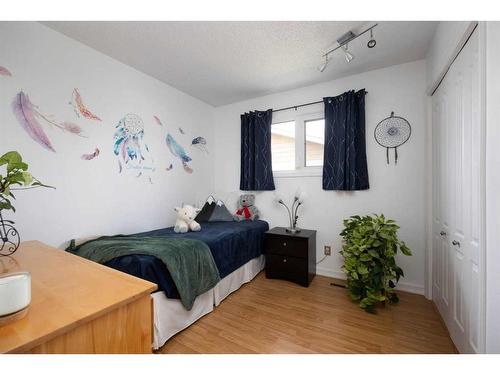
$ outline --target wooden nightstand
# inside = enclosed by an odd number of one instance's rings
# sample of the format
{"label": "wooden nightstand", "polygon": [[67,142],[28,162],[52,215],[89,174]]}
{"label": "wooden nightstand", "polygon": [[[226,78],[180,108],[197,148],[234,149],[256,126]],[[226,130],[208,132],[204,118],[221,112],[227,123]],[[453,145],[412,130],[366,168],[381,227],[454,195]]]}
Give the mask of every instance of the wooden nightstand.
{"label": "wooden nightstand", "polygon": [[266,274],[266,278],[276,278],[283,279],[295,282],[303,286],[308,287],[316,272],[316,231],[303,229],[298,233],[293,234],[286,232],[286,228],[280,227],[275,227],[265,233]]}

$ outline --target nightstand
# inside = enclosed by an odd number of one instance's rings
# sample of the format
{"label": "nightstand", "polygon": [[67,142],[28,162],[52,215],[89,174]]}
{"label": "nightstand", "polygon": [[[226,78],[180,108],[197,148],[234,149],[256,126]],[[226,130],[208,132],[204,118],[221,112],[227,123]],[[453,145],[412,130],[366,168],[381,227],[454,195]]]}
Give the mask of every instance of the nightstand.
{"label": "nightstand", "polygon": [[316,272],[316,231],[303,229],[299,232],[294,234],[286,232],[286,228],[280,227],[275,227],[265,233],[266,278],[272,278],[283,279],[295,282],[303,286],[308,287]]}

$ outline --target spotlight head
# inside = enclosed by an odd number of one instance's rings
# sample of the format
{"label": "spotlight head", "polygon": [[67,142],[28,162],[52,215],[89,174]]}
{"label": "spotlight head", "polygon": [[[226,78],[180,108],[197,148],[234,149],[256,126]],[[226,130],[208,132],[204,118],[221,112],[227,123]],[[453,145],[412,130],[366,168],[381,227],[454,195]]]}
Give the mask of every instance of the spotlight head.
{"label": "spotlight head", "polygon": [[377,43],[375,39],[373,37],[373,31],[371,28],[370,33],[370,39],[367,44],[368,49],[369,48],[373,48],[375,47]]}
{"label": "spotlight head", "polygon": [[343,45],[342,48],[345,54],[345,56],[346,62],[350,63],[354,58],[354,55],[349,52],[347,44],[345,45]]}
{"label": "spotlight head", "polygon": [[318,71],[323,72],[326,68],[328,64],[329,60],[328,56],[329,55],[325,56],[325,61],[317,67]]}

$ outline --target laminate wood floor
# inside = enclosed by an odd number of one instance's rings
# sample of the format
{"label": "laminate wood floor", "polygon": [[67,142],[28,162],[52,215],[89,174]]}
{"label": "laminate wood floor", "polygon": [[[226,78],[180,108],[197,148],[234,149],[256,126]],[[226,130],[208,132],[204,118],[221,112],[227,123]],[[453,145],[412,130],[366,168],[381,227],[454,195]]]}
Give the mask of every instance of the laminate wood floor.
{"label": "laminate wood floor", "polygon": [[251,282],[243,286],[223,301],[215,310],[169,340],[157,353],[364,353],[456,353],[456,350],[442,321],[431,302],[419,295],[401,292],[399,304],[379,308],[377,314],[366,313],[350,300],[345,289],[329,285],[334,279],[316,276],[308,289],[287,281],[266,279],[263,272]]}

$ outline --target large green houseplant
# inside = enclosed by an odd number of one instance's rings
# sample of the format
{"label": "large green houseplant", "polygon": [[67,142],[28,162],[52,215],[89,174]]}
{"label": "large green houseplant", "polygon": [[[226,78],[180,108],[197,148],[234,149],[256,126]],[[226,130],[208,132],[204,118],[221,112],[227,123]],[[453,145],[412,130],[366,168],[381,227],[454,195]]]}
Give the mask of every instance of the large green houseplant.
{"label": "large green houseplant", "polygon": [[345,228],[340,234],[344,240],[343,248],[340,252],[344,259],[343,269],[347,277],[347,285],[352,299],[359,302],[359,306],[369,312],[375,312],[375,305],[379,302],[398,302],[398,297],[394,291],[396,284],[404,274],[402,269],[396,264],[395,257],[399,249],[404,255],[410,256],[411,252],[404,242],[398,239],[397,232],[399,227],[394,220],[388,220],[382,215],[369,215],[365,216],[354,216],[343,221]]}

